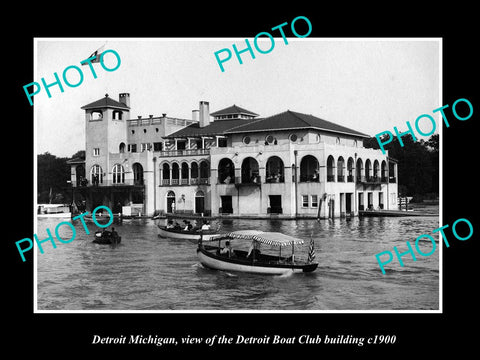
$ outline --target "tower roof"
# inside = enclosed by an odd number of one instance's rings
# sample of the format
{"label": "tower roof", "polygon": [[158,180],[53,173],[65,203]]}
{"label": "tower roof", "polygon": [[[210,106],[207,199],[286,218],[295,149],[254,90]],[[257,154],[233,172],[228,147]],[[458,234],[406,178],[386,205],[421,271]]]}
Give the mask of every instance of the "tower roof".
{"label": "tower roof", "polygon": [[238,114],[242,114],[249,115],[254,117],[259,116],[259,115],[251,111],[242,108],[234,104],[234,105],[231,106],[217,111],[210,114],[210,115],[215,116],[225,115]]}
{"label": "tower roof", "polygon": [[82,110],[94,109],[103,108],[112,108],[129,110],[130,108],[124,104],[109,97],[108,94],[105,94],[105,97],[81,107]]}

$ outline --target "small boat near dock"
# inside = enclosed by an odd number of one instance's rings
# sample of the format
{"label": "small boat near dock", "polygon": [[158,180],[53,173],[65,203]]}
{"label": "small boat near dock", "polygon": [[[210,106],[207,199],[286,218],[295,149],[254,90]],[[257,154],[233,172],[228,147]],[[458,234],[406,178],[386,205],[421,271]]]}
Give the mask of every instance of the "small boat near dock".
{"label": "small boat near dock", "polygon": [[71,210],[69,205],[61,204],[38,204],[37,211],[37,217],[42,218],[44,217],[67,218],[71,217]]}
{"label": "small boat near dock", "polygon": [[[318,262],[313,262],[314,255],[313,242],[311,239],[309,255],[307,260],[296,259],[294,251],[296,245],[302,245],[305,241],[277,232],[266,232],[254,230],[245,230],[232,232],[211,237],[208,241],[218,241],[218,246],[203,244],[206,240],[203,238],[199,241],[197,250],[197,256],[200,262],[204,267],[217,270],[273,275],[282,275],[290,273],[307,273],[315,271],[318,266]],[[230,248],[230,242],[247,242],[252,242],[249,251]],[[279,255],[274,255],[261,253],[259,249],[260,244],[269,246],[278,249]],[[292,251],[290,256],[286,257],[281,255],[283,247],[290,247]],[[220,246],[222,241],[225,241],[225,247]]]}
{"label": "small boat near dock", "polygon": [[[164,238],[168,238],[188,240],[193,243],[197,244],[202,235],[204,240],[209,240],[214,236],[218,236],[219,234],[218,229],[210,229],[210,223],[208,222],[206,217],[180,216],[168,216],[166,225],[162,225],[158,224],[158,236]],[[175,219],[184,219],[181,226]],[[199,226],[194,226],[190,221],[196,221]],[[200,220],[203,223],[200,225]]]}

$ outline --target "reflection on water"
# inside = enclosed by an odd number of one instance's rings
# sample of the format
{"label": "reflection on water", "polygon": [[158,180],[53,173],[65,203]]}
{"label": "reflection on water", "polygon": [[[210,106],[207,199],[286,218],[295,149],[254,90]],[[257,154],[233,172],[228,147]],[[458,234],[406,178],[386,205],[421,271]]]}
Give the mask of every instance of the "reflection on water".
{"label": "reflection on water", "polygon": [[[439,251],[428,257],[418,256],[415,263],[410,256],[403,256],[405,266],[401,267],[396,259],[386,266],[386,275],[382,275],[374,255],[397,246],[400,252],[407,250],[406,241],[413,242],[420,234],[428,234],[439,225],[437,217],[363,218],[325,220],[223,220],[221,229],[228,231],[253,228],[268,231],[276,231],[305,239],[308,246],[296,248],[296,255],[306,258],[310,236],[314,239],[319,268],[313,273],[278,276],[267,276],[215,271],[203,268],[196,259],[196,245],[183,240],[163,239],[157,236],[156,220],[130,220],[114,226],[122,237],[122,243],[116,246],[92,244],[93,235],[97,227],[92,223],[88,224],[90,235],[86,235],[81,224],[76,222],[77,236],[73,242],[66,244],[57,243],[57,249],[52,249],[50,243],[44,243],[44,254],[37,253],[38,268],[37,297],[39,310],[283,310],[352,310],[439,309]],[[54,229],[59,219],[39,219],[37,234],[41,240],[47,228]],[[63,238],[70,239],[69,228],[64,226],[59,229]],[[428,253],[427,244],[423,250]]]}

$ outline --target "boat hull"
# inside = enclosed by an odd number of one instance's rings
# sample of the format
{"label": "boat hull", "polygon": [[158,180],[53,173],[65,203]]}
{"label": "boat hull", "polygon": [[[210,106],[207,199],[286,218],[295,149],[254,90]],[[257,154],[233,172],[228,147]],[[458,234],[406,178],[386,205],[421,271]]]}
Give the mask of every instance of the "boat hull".
{"label": "boat hull", "polygon": [[[163,238],[168,238],[188,240],[195,243],[199,241],[201,236],[199,232],[189,232],[178,230],[169,230],[162,226],[158,226],[158,235]],[[209,241],[211,237],[213,237],[219,234],[212,232],[203,232],[203,240]]]}
{"label": "boat hull", "polygon": [[71,218],[72,214],[69,212],[67,213],[57,213],[41,214],[37,214],[37,217],[40,218]]}
{"label": "boat hull", "polygon": [[276,264],[254,263],[254,262],[214,255],[200,246],[197,250],[197,256],[201,264],[205,267],[216,270],[250,273],[254,274],[275,275],[282,275],[292,273],[312,272],[316,269],[318,265],[317,263],[305,264]]}

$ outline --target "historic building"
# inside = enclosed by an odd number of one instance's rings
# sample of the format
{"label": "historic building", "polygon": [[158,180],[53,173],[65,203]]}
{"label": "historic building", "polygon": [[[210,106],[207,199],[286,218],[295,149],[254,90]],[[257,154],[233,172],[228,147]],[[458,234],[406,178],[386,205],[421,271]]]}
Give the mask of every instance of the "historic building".
{"label": "historic building", "polygon": [[165,116],[130,119],[129,94],[122,93],[117,101],[107,96],[81,108],[85,111],[86,135],[86,160],[71,159],[72,181],[77,199],[84,198],[88,211],[101,204],[109,206],[115,213],[122,212],[134,215],[173,212],[202,213],[207,215],[279,217],[335,217],[358,214],[359,210],[370,208],[397,209],[397,163],[379,150],[363,148],[363,141],[368,135],[324,120],[317,117],[288,110],[262,119],[258,114],[235,105],[210,114],[209,102],[201,101],[198,109],[192,111],[192,119],[179,119]]}

